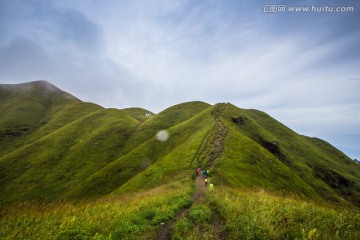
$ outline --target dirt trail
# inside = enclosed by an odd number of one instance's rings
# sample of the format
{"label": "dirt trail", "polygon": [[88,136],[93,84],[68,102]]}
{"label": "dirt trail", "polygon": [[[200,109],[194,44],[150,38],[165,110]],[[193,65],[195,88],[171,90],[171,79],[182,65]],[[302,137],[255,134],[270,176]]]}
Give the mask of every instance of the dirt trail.
{"label": "dirt trail", "polygon": [[171,223],[168,223],[161,225],[161,228],[159,234],[157,238],[157,240],[169,240],[171,235],[170,227]]}
{"label": "dirt trail", "polygon": [[[229,106],[227,104],[221,109],[219,108],[217,112],[213,112],[212,115],[214,118],[215,124],[214,129],[205,136],[195,156],[196,162],[200,164],[204,157],[201,153],[205,153],[209,159],[209,163],[210,167],[213,165],[215,160],[220,157],[224,150],[223,142],[227,134],[228,129],[225,124],[221,121],[220,116],[227,108]],[[190,205],[189,207],[181,210],[172,221],[168,223],[162,224],[157,240],[169,240],[171,236],[171,227],[175,224],[177,220],[187,215],[191,207]],[[206,192],[208,189],[201,174],[196,177],[195,184],[196,190],[192,197],[192,204],[201,202],[205,198]],[[217,213],[213,211],[212,215],[213,215],[211,223],[213,227],[215,232],[218,235],[220,227],[220,219]],[[211,140],[211,134],[213,138]]]}
{"label": "dirt trail", "polygon": [[[190,207],[182,209],[171,222],[167,223],[161,225],[161,227],[157,240],[170,240],[171,234],[171,228],[175,223],[177,220],[187,215],[191,207],[190,205]],[[200,202],[205,196],[207,189],[203,178],[200,173],[200,175],[198,175],[195,181],[195,184],[196,190],[192,197],[192,204]]]}
{"label": "dirt trail", "polygon": [[226,110],[227,108],[227,104],[225,108],[219,113],[214,113],[213,115],[215,122],[215,138],[214,138],[212,150],[210,154],[210,166],[212,166],[213,165],[215,160],[221,157],[222,154],[224,150],[224,146],[223,142],[227,134],[228,130],[225,124],[221,121],[220,116],[220,114]]}
{"label": "dirt trail", "polygon": [[204,179],[203,179],[201,175],[198,175],[195,181],[196,191],[193,195],[192,200],[193,204],[196,203],[200,202],[205,196],[205,194],[208,188],[205,185]]}

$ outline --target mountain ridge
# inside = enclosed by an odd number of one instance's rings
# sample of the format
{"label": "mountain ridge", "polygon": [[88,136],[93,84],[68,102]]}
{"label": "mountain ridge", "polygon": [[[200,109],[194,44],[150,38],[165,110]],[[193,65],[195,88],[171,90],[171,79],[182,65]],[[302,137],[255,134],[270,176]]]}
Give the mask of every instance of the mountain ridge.
{"label": "mountain ridge", "polygon": [[[107,109],[91,103],[85,103],[45,81],[37,81],[13,86],[0,84],[0,113],[7,117],[0,120],[0,137],[2,148],[0,152],[0,175],[2,180],[0,186],[0,205],[14,202],[34,200],[48,202],[61,199],[80,199],[119,194],[125,194],[155,187],[187,176],[196,166],[209,167],[214,174],[213,181],[217,184],[235,188],[258,189],[265,189],[297,195],[304,199],[332,204],[360,206],[360,166],[326,141],[299,135],[262,111],[242,109],[228,103],[212,105],[199,101],[183,103],[172,106],[157,114],[142,108]],[[157,140],[155,136],[161,130],[168,131],[169,139],[162,141]]]}

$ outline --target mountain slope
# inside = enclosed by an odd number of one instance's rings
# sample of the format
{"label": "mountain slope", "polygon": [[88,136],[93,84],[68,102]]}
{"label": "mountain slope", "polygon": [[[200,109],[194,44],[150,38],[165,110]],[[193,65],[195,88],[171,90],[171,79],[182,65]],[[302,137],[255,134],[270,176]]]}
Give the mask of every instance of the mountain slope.
{"label": "mountain slope", "polygon": [[[153,115],[140,125],[137,130],[132,137],[128,142],[126,147],[129,151],[145,142],[156,135],[158,131],[166,129],[181,123],[193,117],[197,114],[210,106],[209,104],[201,102],[196,101],[192,102],[189,102],[176,105],[168,108],[158,114]],[[126,108],[125,111],[129,111]]]}
{"label": "mountain slope", "polygon": [[[360,206],[360,166],[345,155],[324,141],[299,135],[263,112],[242,109],[230,104],[217,104],[212,106],[202,102],[189,102],[176,105],[156,114],[142,108],[114,109],[106,109],[94,104],[82,102],[48,83],[41,81],[14,86],[0,85],[0,111],[5,117],[0,120],[1,135],[0,166],[0,204],[33,200],[47,202],[62,199],[83,199],[110,195],[114,196],[147,189],[188,178],[194,174],[194,169],[198,167],[210,169],[212,182],[218,186],[226,185],[232,188],[245,189],[264,189],[321,203]],[[164,129],[169,135],[168,139],[157,140],[156,134]]]}
{"label": "mountain slope", "polygon": [[[171,107],[156,115],[144,109],[134,108],[121,110],[113,109],[104,109],[94,104],[86,103],[77,100],[68,102],[64,101],[52,102],[52,108],[43,109],[43,115],[40,119],[41,123],[26,134],[4,138],[2,144],[11,143],[16,140],[17,146],[3,152],[0,161],[0,175],[2,180],[0,186],[2,204],[9,202],[31,200],[50,201],[65,197],[87,197],[96,196],[110,192],[151,164],[150,158],[154,159],[158,154],[165,154],[151,148],[144,143],[150,141],[158,131],[187,120],[210,105],[199,102],[186,103]],[[32,98],[23,97],[23,95],[30,96],[40,93],[47,96],[47,88],[41,89],[42,83],[30,83],[36,85],[36,92],[32,91],[19,92],[16,85],[12,87],[19,93],[15,96],[21,99],[26,104],[32,105]],[[120,169],[125,169],[125,174],[115,174],[108,179],[102,176],[101,181],[92,181],[97,172],[105,171],[108,177],[116,168],[120,163]],[[44,105],[50,100],[36,96],[32,96]],[[135,162],[134,157],[139,152],[145,157],[139,162]],[[83,189],[87,182],[91,182],[89,191]],[[24,109],[24,114],[33,114],[30,110]],[[18,116],[8,118],[15,122]],[[111,181],[115,175],[119,181]],[[2,103],[10,100],[3,98]],[[152,140],[153,145],[159,141]],[[79,194],[84,190],[86,194]],[[113,185],[115,187],[106,188]]]}
{"label": "mountain slope", "polygon": [[77,98],[59,89],[53,85],[45,81],[36,81],[34,82],[13,85],[9,84],[0,84],[0,140],[2,140],[2,147],[0,150],[0,155],[14,147],[22,144],[24,139],[22,136],[26,136],[26,134],[33,133],[37,128],[41,127],[49,116],[55,113],[65,106],[71,104],[81,102]]}
{"label": "mountain slope", "polygon": [[[207,110],[208,105],[200,102],[192,102],[178,105],[165,110],[147,121],[137,129],[137,130],[129,139],[125,150],[132,146],[132,150],[94,174],[80,185],[76,187],[66,194],[66,197],[82,197],[92,195],[102,195],[110,193],[139,174],[145,174],[147,179],[142,180],[140,185],[136,186],[131,185],[132,191],[145,187],[152,187],[166,183],[163,179],[171,176],[184,175],[184,170],[188,170],[191,163],[192,152],[197,146],[197,141],[192,141],[192,137],[196,137],[196,133],[207,127],[210,122],[203,115],[192,117],[201,109]],[[168,140],[162,142],[156,139],[155,134],[161,130],[167,130],[169,135]],[[183,151],[179,153],[177,149],[181,149],[183,145],[187,146],[184,150],[189,151],[188,154]],[[169,158],[173,159],[171,163],[167,162]],[[165,166],[158,169],[158,164]],[[186,115],[179,113],[187,111]],[[199,121],[205,123],[198,125]],[[154,168],[160,171],[153,171]],[[189,174],[186,171],[185,175]],[[176,126],[170,127],[174,124]]]}
{"label": "mountain slope", "polygon": [[136,128],[138,121],[125,114],[120,111],[112,110],[99,110],[75,121],[55,131],[36,141],[8,154],[1,159],[2,195],[3,201],[35,199],[44,200],[53,200],[63,193],[67,191],[90,175],[116,158],[121,152],[121,148],[125,143],[127,138]]}
{"label": "mountain slope", "polygon": [[[299,135],[266,114],[256,110],[246,110],[230,105],[221,117],[230,129],[230,135],[226,141],[224,157],[217,166],[222,174],[224,180],[234,186],[243,185],[280,190],[284,190],[315,199],[321,198],[332,201],[344,203],[348,200],[359,206],[360,194],[359,176],[360,172],[359,165],[335,148],[321,140],[306,137]],[[241,176],[233,177],[228,173],[233,171],[234,167],[239,168]],[[285,181],[281,183],[277,177],[286,173]],[[294,180],[300,184],[294,184]]]}
{"label": "mountain slope", "polygon": [[[0,124],[3,136],[5,134],[11,135],[10,129],[19,130],[18,134],[21,134],[20,131],[27,132],[26,128],[32,127],[35,125],[40,124],[40,121],[49,113],[56,111],[60,107],[69,103],[79,102],[79,100],[67,93],[59,89],[45,81],[37,81],[33,82],[13,85],[5,84],[0,84],[0,113],[2,117],[0,120]],[[12,134],[16,135],[16,131]]]}

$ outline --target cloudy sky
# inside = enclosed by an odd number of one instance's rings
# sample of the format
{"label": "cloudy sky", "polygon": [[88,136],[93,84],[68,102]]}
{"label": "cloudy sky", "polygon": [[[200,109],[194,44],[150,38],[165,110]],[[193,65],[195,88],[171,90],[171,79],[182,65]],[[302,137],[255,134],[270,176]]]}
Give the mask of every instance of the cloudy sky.
{"label": "cloudy sky", "polygon": [[[119,0],[47,1],[25,0],[0,0],[0,83],[18,83],[37,80],[46,80],[85,101],[93,102],[106,107],[122,108],[135,106],[158,112],[172,105],[187,101],[199,100],[214,104],[218,102],[230,102],[242,108],[255,108],[266,112],[300,134],[322,138],[339,148],[352,158],[360,158],[360,2],[356,0],[319,0],[315,1],[301,0],[245,0]],[[354,7],[354,12],[333,13],[327,12],[289,12],[291,6]],[[271,5],[285,5],[285,12],[270,13]]]}

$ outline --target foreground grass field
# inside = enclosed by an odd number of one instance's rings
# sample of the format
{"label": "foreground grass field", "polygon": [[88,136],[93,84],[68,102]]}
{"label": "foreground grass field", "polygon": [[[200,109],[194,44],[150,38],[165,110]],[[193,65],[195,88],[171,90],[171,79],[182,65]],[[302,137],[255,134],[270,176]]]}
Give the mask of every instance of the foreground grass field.
{"label": "foreground grass field", "polygon": [[8,207],[1,210],[0,231],[0,239],[155,239],[162,223],[166,222],[175,217],[176,213],[181,209],[191,204],[191,195],[194,189],[191,180],[183,179],[168,185],[166,185],[143,192],[131,194],[124,196],[101,198],[94,200],[75,202],[62,202],[45,205],[40,205],[32,203],[25,203]]}
{"label": "foreground grass field", "polygon": [[221,235],[226,239],[360,239],[360,212],[354,210],[336,209],[320,206],[314,203],[304,201],[299,199],[283,197],[268,193],[263,190],[256,192],[234,190],[226,188],[227,189],[219,189],[215,192],[210,192],[207,197],[207,203],[212,209],[218,213],[223,221],[223,225],[221,229]]}
{"label": "foreground grass field", "polygon": [[236,190],[226,187],[218,187],[213,191],[207,192],[206,197],[201,201],[192,205],[191,195],[194,191],[193,182],[189,179],[184,178],[176,182],[146,191],[124,196],[113,196],[78,202],[65,202],[42,205],[31,203],[10,206],[1,210],[0,231],[0,239],[157,239],[158,234],[162,223],[171,222],[181,210],[188,208],[187,212],[172,225],[171,232],[171,239],[342,239],[360,239],[360,211],[345,209],[335,209],[322,206],[293,197],[285,197],[262,190],[257,192]]}
{"label": "foreground grass field", "polygon": [[360,239],[360,212],[355,210],[334,209],[307,202],[299,199],[278,196],[276,193],[269,193],[262,190],[257,192],[235,190],[228,188],[219,188],[214,191],[209,192],[203,202],[192,206],[187,216],[182,218],[175,224],[172,239],[287,239],[312,239]]}

